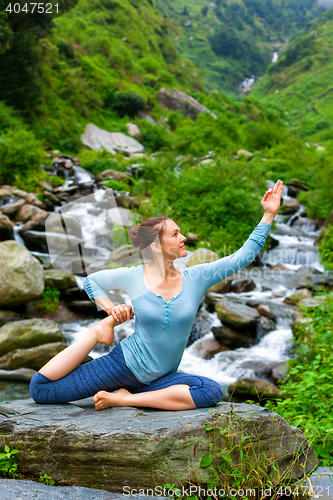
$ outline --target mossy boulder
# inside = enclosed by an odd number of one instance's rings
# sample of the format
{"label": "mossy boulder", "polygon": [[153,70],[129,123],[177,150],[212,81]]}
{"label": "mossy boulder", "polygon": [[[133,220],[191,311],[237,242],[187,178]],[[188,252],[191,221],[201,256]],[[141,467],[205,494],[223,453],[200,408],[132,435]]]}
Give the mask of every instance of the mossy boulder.
{"label": "mossy boulder", "polygon": [[58,269],[52,269],[48,270],[44,271],[45,286],[48,286],[56,288],[59,290],[67,290],[65,289],[76,287],[77,285],[74,275],[70,272]]}
{"label": "mossy boulder", "polygon": [[63,342],[64,339],[58,324],[56,322],[46,319],[29,319],[27,320],[20,320],[5,324],[0,329],[0,356],[2,356],[17,349],[29,348],[45,344],[57,342]]}
{"label": "mossy boulder", "polygon": [[11,351],[0,357],[0,369],[9,370],[15,370],[23,367],[32,369],[38,371],[50,360],[68,346],[63,342],[56,342],[41,345],[27,349],[18,349]]}
{"label": "mossy boulder", "polygon": [[41,296],[44,290],[44,272],[42,264],[22,245],[16,241],[12,240],[8,240],[0,243],[0,273],[1,277],[0,284],[0,306],[11,307],[19,306],[34,298]]}

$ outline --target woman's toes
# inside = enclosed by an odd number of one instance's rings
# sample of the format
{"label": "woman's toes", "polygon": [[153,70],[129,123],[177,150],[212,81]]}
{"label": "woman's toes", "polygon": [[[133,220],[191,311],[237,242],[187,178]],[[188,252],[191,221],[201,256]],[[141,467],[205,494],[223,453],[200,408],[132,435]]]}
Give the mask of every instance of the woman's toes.
{"label": "woman's toes", "polygon": [[101,399],[107,395],[106,391],[100,391],[94,395],[93,400],[96,403]]}

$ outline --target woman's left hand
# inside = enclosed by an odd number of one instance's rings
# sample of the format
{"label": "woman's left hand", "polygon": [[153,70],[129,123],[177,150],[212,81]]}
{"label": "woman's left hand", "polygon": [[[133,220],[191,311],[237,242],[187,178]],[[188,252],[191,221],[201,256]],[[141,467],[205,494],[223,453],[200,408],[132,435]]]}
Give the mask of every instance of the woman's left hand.
{"label": "woman's left hand", "polygon": [[267,190],[264,196],[261,201],[261,204],[265,211],[271,213],[275,214],[278,212],[280,205],[282,195],[283,191],[283,182],[280,180],[278,180],[275,185],[273,189],[271,189]]}

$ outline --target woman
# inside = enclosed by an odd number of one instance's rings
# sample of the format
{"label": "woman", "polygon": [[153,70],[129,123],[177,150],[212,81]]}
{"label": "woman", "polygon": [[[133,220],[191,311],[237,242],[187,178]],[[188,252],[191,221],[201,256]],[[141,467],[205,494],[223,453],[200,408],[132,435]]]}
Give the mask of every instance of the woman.
{"label": "woman", "polygon": [[[176,223],[168,217],[154,217],[147,220],[130,230],[130,239],[135,246],[139,246],[149,264],[101,271],[92,274],[84,280],[84,287],[91,300],[109,314],[80,339],[59,353],[41,368],[31,380],[30,391],[33,399],[38,403],[62,403],[93,396],[96,411],[114,406],[140,406],[171,410],[183,410],[217,405],[223,395],[220,385],[209,378],[177,372],[202,297],[210,287],[251,263],[264,244],[274,218],[279,209],[284,184],[279,180],[273,189],[267,190],[261,202],[265,212],[264,216],[242,247],[231,255],[210,263],[197,265],[180,271],[174,267],[173,260],[186,256],[185,239]],[[88,363],[79,365],[98,342],[110,345],[114,338],[113,328],[134,316],[134,311],[136,316],[134,333],[120,342],[111,352]],[[133,308],[124,304],[116,306],[110,301],[105,291],[114,288],[119,288],[126,291],[132,300]]]}

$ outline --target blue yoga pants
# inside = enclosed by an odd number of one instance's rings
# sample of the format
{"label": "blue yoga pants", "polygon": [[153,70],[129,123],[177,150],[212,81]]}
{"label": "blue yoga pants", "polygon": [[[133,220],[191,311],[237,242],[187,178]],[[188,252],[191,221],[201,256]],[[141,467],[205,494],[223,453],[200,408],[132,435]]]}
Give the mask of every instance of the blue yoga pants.
{"label": "blue yoga pants", "polygon": [[32,377],[30,384],[30,393],[34,401],[41,404],[59,404],[86,398],[94,395],[101,390],[112,392],[122,387],[133,393],[138,393],[161,389],[178,384],[184,384],[189,386],[190,393],[197,408],[215,406],[221,400],[222,390],[219,384],[213,380],[206,377],[181,373],[170,373],[152,382],[148,385],[139,381],[127,366],[120,343],[109,353],[79,366],[69,374],[54,382],[39,372]]}

